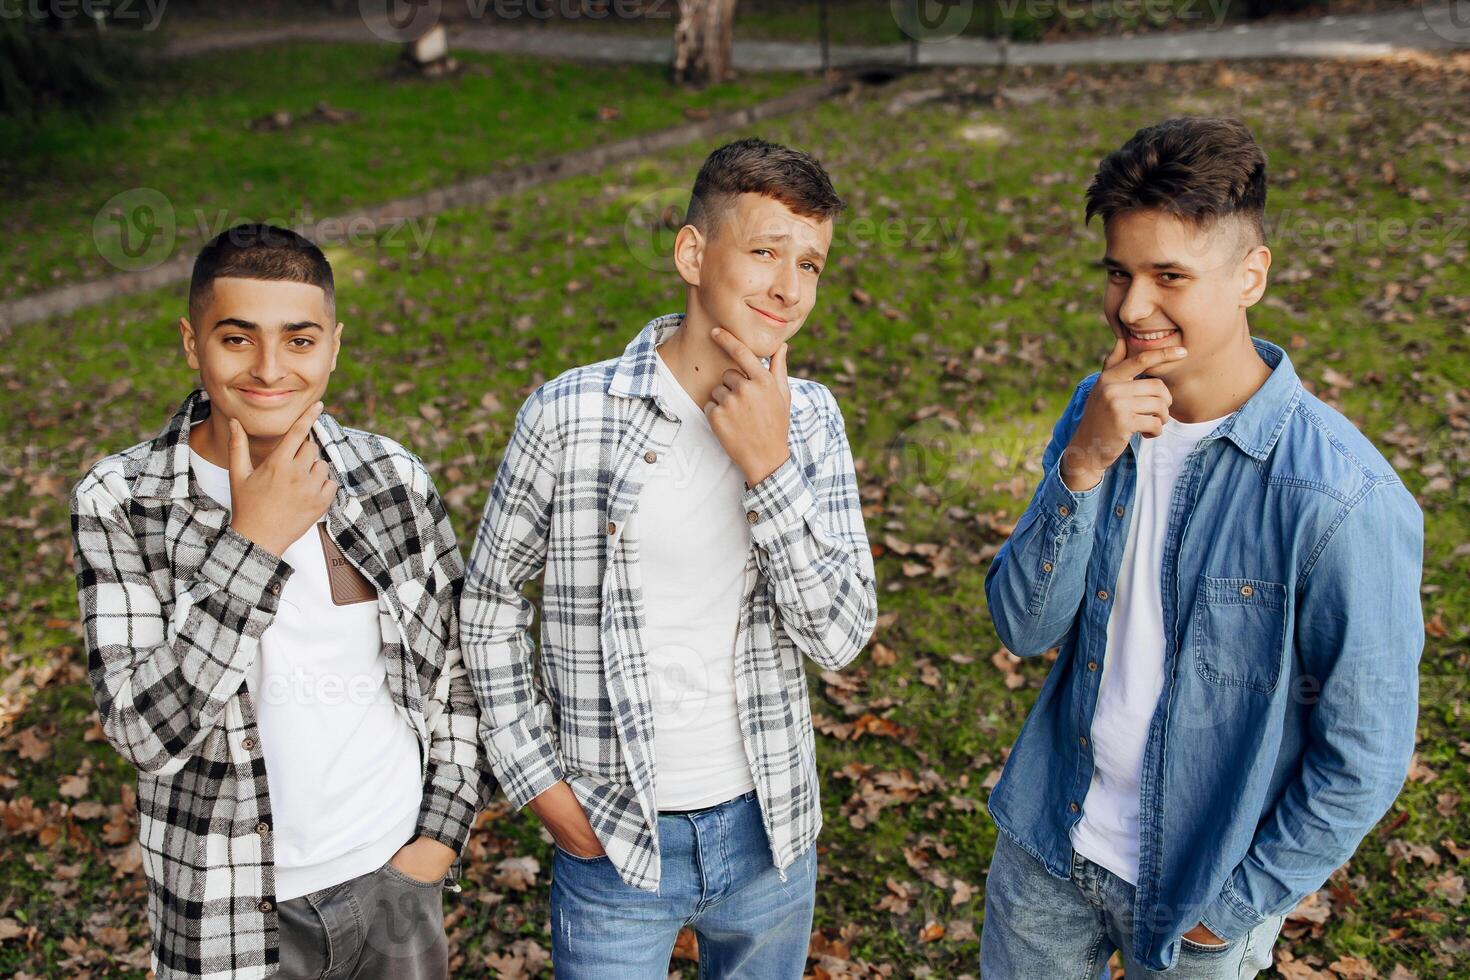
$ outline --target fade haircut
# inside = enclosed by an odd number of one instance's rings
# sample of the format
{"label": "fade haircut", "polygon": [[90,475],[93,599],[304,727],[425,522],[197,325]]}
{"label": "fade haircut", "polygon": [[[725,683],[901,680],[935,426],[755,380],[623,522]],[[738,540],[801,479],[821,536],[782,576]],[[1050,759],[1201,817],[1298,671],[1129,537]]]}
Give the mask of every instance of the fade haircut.
{"label": "fade haircut", "polygon": [[331,266],[321,250],[309,240],[291,230],[261,223],[243,223],[219,234],[202,249],[193,266],[189,295],[189,315],[196,328],[204,326],[198,322],[211,301],[213,281],[218,278],[235,278],[306,283],[320,287],[324,292],[328,312],[335,318],[334,280]]}
{"label": "fade haircut", "polygon": [[708,238],[712,238],[738,194],[753,193],[775,199],[798,215],[822,220],[833,219],[844,210],[845,204],[837,195],[827,173],[816,159],[804,152],[753,137],[726,144],[712,152],[702,166],[696,178],[686,220]]}
{"label": "fade haircut", "polygon": [[1176,117],[1141,130],[1103,160],[1086,191],[1086,221],[1099,214],[1105,222],[1114,215],[1136,211],[1160,211],[1207,230],[1222,218],[1236,217],[1245,223],[1242,244],[1259,245],[1265,242],[1264,216],[1267,190],[1265,154],[1245,125],[1236,119],[1202,117]]}

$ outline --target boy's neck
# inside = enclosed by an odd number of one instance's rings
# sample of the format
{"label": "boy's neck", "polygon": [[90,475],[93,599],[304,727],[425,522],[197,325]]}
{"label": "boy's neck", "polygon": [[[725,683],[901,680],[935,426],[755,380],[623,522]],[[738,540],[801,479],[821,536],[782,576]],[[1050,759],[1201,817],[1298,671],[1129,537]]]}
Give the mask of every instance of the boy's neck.
{"label": "boy's neck", "polygon": [[1183,378],[1165,380],[1173,400],[1169,408],[1170,417],[1184,423],[1195,423],[1220,419],[1238,410],[1261,388],[1272,373],[1272,369],[1260,356],[1250,338],[1248,331],[1242,331],[1239,342],[1219,352],[1204,363],[1185,360],[1191,371]]}
{"label": "boy's neck", "polygon": [[716,324],[691,296],[680,328],[668,340],[658,347],[656,356],[661,356],[690,398],[701,408],[711,400],[711,393],[720,384],[724,371],[736,368],[736,364],[712,338],[710,332]]}

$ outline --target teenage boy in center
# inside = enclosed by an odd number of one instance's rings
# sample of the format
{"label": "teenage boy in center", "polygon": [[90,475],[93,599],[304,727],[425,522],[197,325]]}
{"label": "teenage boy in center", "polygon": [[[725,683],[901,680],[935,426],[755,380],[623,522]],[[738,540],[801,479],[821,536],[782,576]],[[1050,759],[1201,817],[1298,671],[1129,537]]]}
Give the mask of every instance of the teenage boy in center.
{"label": "teenage boy in center", "polygon": [[[787,375],[787,344],[812,310],[841,204],[820,164],[802,152],[749,138],[714,151],[696,178],[688,219],[675,240],[674,265],[686,285],[686,311],[650,321],[619,357],[574,369],[539,387],[521,408],[471,555],[461,607],[463,648],[481,706],[487,755],[512,804],[532,807],[555,841],[551,917],[554,969],[563,980],[664,980],[677,934],[687,924],[697,933],[702,976],[797,980],[804,970],[811,926],[821,811],[803,655],[830,670],[849,664],[864,647],[877,621],[874,573],[842,416],[827,387]],[[539,665],[530,631],[534,610],[520,587],[544,572]]]}
{"label": "teenage boy in center", "polygon": [[980,968],[986,980],[1094,976],[1117,948],[1129,978],[1242,979],[1267,966],[1283,917],[1341,866],[1397,796],[1413,749],[1423,625],[1419,598],[1424,528],[1419,507],[1381,454],[1347,419],[1305,391],[1282,347],[1251,337],[1246,313],[1265,292],[1271,255],[1263,240],[1267,160],[1247,129],[1233,120],[1182,118],[1144,129],[1103,161],[1087,192],[1087,216],[1102,215],[1106,241],[1104,311],[1114,347],[1101,372],[1083,379],[1052,433],[1042,483],[987,575],[986,594],[999,637],[1018,656],[1061,649],[988,804],[1000,832],[987,884]]}

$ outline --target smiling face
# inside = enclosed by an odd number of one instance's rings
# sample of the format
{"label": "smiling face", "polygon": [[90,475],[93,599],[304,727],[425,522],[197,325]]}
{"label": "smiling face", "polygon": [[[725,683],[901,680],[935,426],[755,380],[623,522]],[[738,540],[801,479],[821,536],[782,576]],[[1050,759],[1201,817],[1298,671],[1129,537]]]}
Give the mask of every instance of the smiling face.
{"label": "smiling face", "polygon": [[691,289],[691,300],[711,322],[725,328],[759,357],[768,357],[799,330],[815,305],[818,282],[833,238],[833,220],[799,215],[776,199],[752,192],[737,195],[716,221],[708,237],[686,224],[676,244],[676,266]]}
{"label": "smiling face", "polygon": [[305,409],[323,397],[336,362],[341,331],[322,287],[306,283],[222,277],[213,281],[209,300],[192,324],[188,318],[180,321],[181,336],[190,368],[198,370],[213,407],[212,419],[238,419],[251,440],[271,440],[280,438]]}
{"label": "smiling face", "polygon": [[1186,360],[1159,365],[1149,372],[1167,381],[1188,376],[1205,378],[1222,366],[1222,360],[1252,352],[1245,311],[1259,300],[1265,289],[1271,254],[1265,246],[1256,244],[1248,222],[1229,216],[1202,227],[1159,210],[1137,210],[1115,214],[1106,220],[1104,315],[1115,337],[1124,338],[1130,357],[1149,349],[1183,346],[1190,352]]}

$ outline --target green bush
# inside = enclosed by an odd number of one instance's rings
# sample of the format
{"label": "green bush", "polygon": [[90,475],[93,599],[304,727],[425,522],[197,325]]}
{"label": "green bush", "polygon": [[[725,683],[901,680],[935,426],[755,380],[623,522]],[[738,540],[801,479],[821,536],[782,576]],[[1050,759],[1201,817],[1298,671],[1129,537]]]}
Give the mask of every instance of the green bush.
{"label": "green bush", "polygon": [[0,115],[33,121],[50,108],[69,108],[91,114],[109,105],[121,88],[143,76],[150,69],[143,39],[106,30],[95,24],[37,16],[0,18]]}

